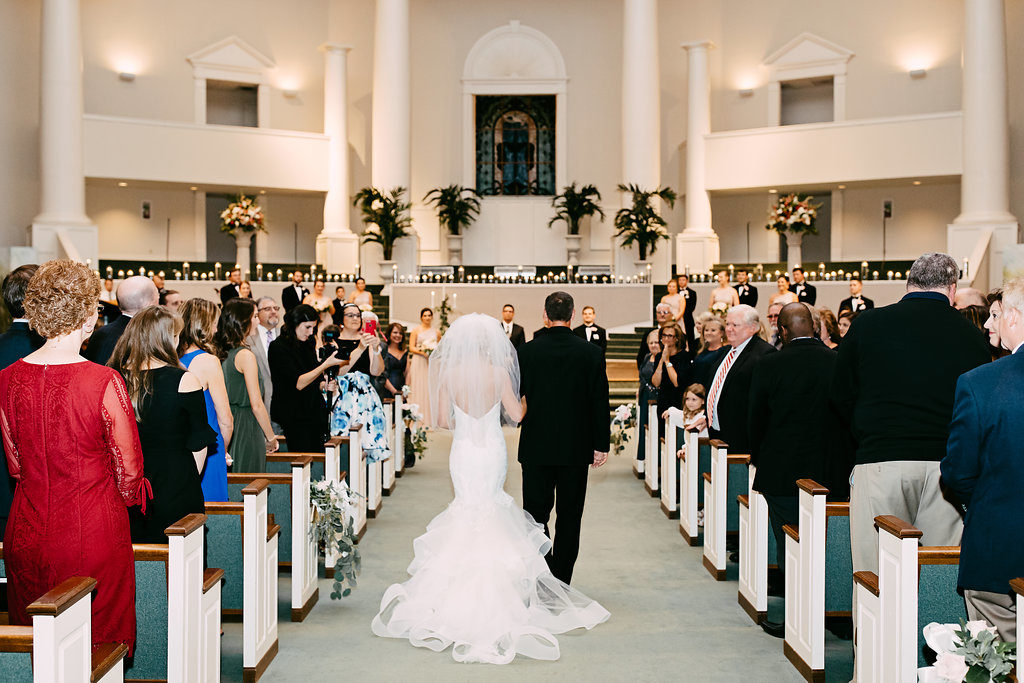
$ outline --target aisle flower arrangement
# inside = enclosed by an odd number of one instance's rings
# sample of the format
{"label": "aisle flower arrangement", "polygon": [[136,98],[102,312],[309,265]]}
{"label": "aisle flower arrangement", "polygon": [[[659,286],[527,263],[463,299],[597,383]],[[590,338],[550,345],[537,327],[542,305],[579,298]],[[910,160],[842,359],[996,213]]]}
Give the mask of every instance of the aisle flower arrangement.
{"label": "aisle flower arrangement", "polygon": [[781,234],[788,233],[796,233],[817,234],[815,223],[817,212],[821,205],[812,203],[813,197],[808,195],[788,194],[779,198],[775,206],[769,209],[766,229],[775,231]]}
{"label": "aisle flower arrangement", "polygon": [[924,683],[1002,683],[1009,681],[1015,659],[1015,643],[1002,642],[995,629],[984,620],[968,621],[961,620],[959,624],[940,624],[933,622],[924,627],[923,634],[928,646],[938,654],[934,666],[918,669],[919,680]]}
{"label": "aisle flower arrangement", "polygon": [[617,455],[623,450],[625,445],[630,440],[630,434],[629,430],[636,426],[637,408],[637,404],[633,403],[620,405],[616,408],[614,416],[611,422],[611,432],[610,441],[613,454]]}
{"label": "aisle flower arrangement", "polygon": [[244,195],[239,195],[220,215],[222,223],[221,230],[226,233],[233,235],[238,231],[245,233],[252,233],[260,231],[265,231],[263,210],[256,204],[255,199]]}
{"label": "aisle flower arrangement", "polygon": [[361,557],[355,544],[356,540],[354,529],[355,510],[354,494],[344,482],[323,479],[310,483],[310,497],[313,510],[313,516],[310,534],[318,545],[334,544],[337,555],[334,571],[334,581],[330,599],[339,599],[349,596],[356,585],[356,576],[361,570]]}
{"label": "aisle flower arrangement", "polygon": [[[419,406],[414,403],[403,403],[403,419],[410,436],[405,441],[406,454],[415,454],[418,459],[423,459],[427,444],[427,431],[424,425],[424,419]],[[407,400],[411,392],[409,385],[404,385],[402,389],[403,398]]]}

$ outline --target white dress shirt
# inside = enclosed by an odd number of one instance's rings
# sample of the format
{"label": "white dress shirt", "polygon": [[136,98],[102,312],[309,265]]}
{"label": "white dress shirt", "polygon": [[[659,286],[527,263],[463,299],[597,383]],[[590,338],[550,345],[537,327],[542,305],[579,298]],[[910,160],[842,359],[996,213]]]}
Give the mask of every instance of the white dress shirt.
{"label": "white dress shirt", "polygon": [[[713,416],[711,427],[717,430],[720,429],[718,405],[724,385],[727,371],[725,367],[725,359],[721,362],[711,383],[712,389],[719,380],[719,375],[721,375],[721,386],[717,395],[712,397],[709,390],[709,397],[708,414]],[[750,341],[751,337],[729,352],[731,353],[735,352],[734,360],[729,369],[735,366],[736,361]],[[711,404],[712,399],[714,403],[713,408]]]}

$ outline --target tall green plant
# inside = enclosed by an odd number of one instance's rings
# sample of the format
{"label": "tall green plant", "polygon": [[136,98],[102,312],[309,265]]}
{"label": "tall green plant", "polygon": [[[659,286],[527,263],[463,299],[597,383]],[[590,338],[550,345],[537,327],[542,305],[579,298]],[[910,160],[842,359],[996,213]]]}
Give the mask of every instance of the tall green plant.
{"label": "tall green plant", "polygon": [[377,243],[382,247],[384,260],[388,261],[392,260],[394,246],[398,239],[411,235],[412,220],[409,214],[411,203],[404,201],[403,196],[406,191],[405,187],[396,187],[386,194],[375,187],[367,187],[360,190],[354,197],[353,206],[360,207],[363,222],[368,226],[363,235],[362,244]]}
{"label": "tall green plant", "polygon": [[424,201],[435,206],[440,224],[452,235],[460,235],[463,228],[468,228],[476,219],[480,211],[479,195],[476,190],[454,184],[446,187],[436,188],[427,193],[424,197]]}
{"label": "tall green plant", "polygon": [[561,194],[556,195],[552,200],[552,204],[556,209],[555,214],[548,223],[549,228],[559,221],[565,221],[569,235],[578,235],[580,230],[580,222],[583,218],[597,214],[604,218],[603,210],[597,202],[601,200],[600,191],[593,185],[586,185],[578,190],[575,181],[570,185],[565,187]]}
{"label": "tall green plant", "polygon": [[618,184],[619,192],[628,192],[632,194],[632,206],[620,209],[616,214],[614,223],[617,237],[623,237],[621,245],[626,246],[636,243],[641,260],[646,260],[648,252],[655,253],[659,240],[668,240],[668,233],[663,229],[667,224],[652,204],[652,198],[659,197],[672,208],[678,195],[671,189],[664,187],[651,191],[645,190],[634,184]]}

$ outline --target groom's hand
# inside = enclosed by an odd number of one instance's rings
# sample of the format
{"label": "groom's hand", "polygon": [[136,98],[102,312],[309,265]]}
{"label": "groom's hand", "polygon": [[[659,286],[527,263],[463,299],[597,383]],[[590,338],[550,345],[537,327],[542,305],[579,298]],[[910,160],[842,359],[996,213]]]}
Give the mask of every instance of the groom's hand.
{"label": "groom's hand", "polygon": [[594,451],[594,457],[592,466],[596,468],[600,467],[606,463],[608,456],[607,452]]}

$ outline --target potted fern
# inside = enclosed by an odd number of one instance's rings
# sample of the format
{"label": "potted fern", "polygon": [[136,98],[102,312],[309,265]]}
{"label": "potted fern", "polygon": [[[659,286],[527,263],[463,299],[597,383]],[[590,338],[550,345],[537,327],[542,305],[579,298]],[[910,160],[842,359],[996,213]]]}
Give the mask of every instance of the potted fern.
{"label": "potted fern", "polygon": [[397,187],[386,193],[374,187],[367,187],[360,190],[355,196],[353,205],[360,208],[363,222],[368,226],[363,235],[362,244],[375,243],[382,245],[383,259],[380,264],[381,278],[385,280],[393,276],[393,252],[395,243],[400,239],[411,235],[412,220],[409,214],[412,204],[402,199],[407,188]]}
{"label": "potted fern", "polygon": [[552,204],[556,210],[555,215],[549,220],[548,227],[552,227],[555,223],[561,221],[567,225],[566,243],[568,264],[574,266],[578,265],[578,257],[581,243],[580,224],[583,219],[597,214],[604,218],[603,211],[598,203],[601,199],[600,191],[593,185],[586,185],[578,189],[575,181],[552,199]]}
{"label": "potted fern", "polygon": [[671,188],[663,187],[652,191],[643,189],[634,184],[618,184],[619,192],[628,192],[632,194],[632,206],[621,208],[616,214],[614,222],[617,237],[622,237],[621,246],[636,244],[639,255],[638,267],[646,264],[648,255],[655,252],[659,241],[668,239],[668,235],[664,228],[667,224],[652,203],[652,199],[656,197],[666,202],[671,209],[678,195]]}
{"label": "potted fern", "polygon": [[462,243],[463,238],[462,230],[469,227],[476,219],[480,211],[479,195],[476,190],[454,184],[446,187],[436,188],[425,194],[424,201],[435,206],[440,224],[447,232],[447,242],[450,263],[457,266],[461,265]]}

